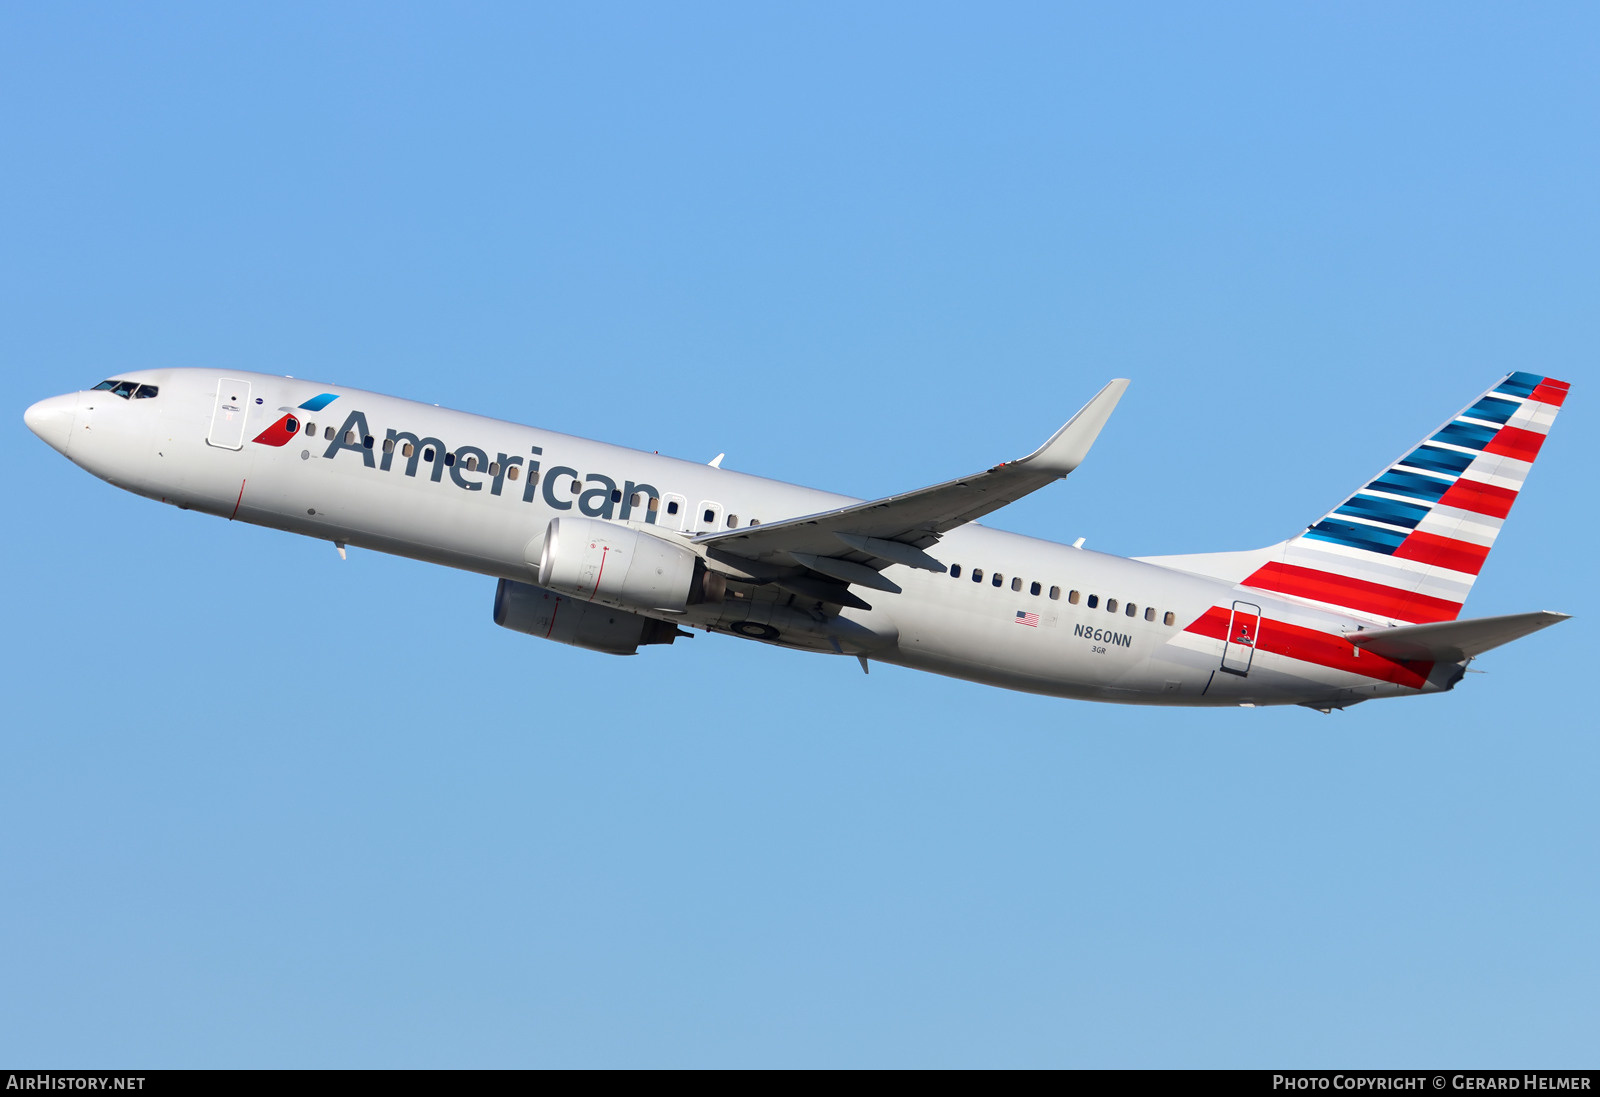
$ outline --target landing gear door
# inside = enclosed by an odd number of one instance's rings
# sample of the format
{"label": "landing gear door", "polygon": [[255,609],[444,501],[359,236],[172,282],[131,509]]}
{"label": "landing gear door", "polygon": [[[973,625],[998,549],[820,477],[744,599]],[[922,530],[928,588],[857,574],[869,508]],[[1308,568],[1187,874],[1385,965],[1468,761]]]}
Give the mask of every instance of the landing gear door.
{"label": "landing gear door", "polygon": [[1221,670],[1246,677],[1250,669],[1259,639],[1261,611],[1259,606],[1236,600],[1233,604],[1221,662]]}
{"label": "landing gear door", "polygon": [[206,441],[210,446],[231,450],[238,450],[242,448],[250,399],[251,384],[245,381],[224,378],[219,380],[213,416]]}

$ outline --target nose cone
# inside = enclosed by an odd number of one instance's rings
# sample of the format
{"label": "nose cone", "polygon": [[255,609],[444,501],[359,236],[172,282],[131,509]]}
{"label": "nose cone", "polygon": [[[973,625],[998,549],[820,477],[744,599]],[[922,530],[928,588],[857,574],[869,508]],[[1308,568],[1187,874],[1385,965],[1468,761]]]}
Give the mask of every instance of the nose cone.
{"label": "nose cone", "polygon": [[72,428],[79,397],[77,393],[44,399],[25,410],[25,423],[34,433],[59,452],[65,455],[72,437]]}

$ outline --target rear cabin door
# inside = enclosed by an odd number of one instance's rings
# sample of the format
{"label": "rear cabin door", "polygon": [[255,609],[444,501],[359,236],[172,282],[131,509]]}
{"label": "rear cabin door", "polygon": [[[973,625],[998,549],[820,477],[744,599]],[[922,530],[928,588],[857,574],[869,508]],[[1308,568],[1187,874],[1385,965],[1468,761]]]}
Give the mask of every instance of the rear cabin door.
{"label": "rear cabin door", "polygon": [[238,450],[242,448],[249,406],[251,385],[246,381],[224,378],[219,380],[213,417],[206,441],[211,446],[231,450]]}
{"label": "rear cabin door", "polygon": [[1234,601],[1223,651],[1220,670],[1246,677],[1250,669],[1259,638],[1261,611],[1259,606],[1241,601]]}

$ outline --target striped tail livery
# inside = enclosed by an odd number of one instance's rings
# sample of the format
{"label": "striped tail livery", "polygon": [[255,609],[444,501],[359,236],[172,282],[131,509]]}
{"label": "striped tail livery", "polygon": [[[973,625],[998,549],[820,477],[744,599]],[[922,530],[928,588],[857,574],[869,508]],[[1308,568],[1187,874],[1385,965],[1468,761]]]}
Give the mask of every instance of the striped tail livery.
{"label": "striped tail livery", "polygon": [[1455,621],[1570,388],[1566,382],[1515,371],[1474,401],[1301,534],[1279,546],[1273,558],[1242,580],[1241,585],[1390,625]]}

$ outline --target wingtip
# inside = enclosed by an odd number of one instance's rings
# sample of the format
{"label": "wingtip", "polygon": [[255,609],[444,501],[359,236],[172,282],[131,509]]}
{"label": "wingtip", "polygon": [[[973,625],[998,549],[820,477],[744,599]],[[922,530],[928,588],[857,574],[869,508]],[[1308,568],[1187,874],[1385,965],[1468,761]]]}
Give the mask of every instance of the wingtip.
{"label": "wingtip", "polygon": [[1033,453],[1015,463],[1032,465],[1042,471],[1053,471],[1062,477],[1075,470],[1085,457],[1113,412],[1130,382],[1127,378],[1116,378],[1109,382],[1042,446]]}

